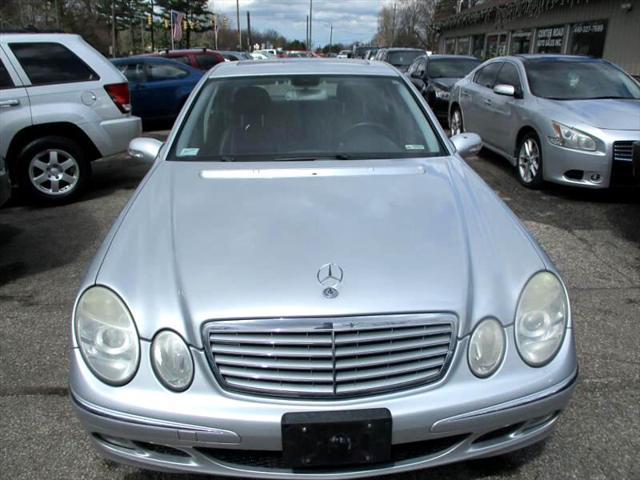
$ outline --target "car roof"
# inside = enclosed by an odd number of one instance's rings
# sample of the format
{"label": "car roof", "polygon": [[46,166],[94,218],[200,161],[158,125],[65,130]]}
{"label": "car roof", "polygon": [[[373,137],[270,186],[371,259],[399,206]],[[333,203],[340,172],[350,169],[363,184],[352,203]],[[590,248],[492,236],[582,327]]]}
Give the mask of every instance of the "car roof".
{"label": "car roof", "polygon": [[425,52],[425,50],[417,48],[407,47],[386,47],[385,50],[390,51],[418,51]]}
{"label": "car roof", "polygon": [[112,63],[117,64],[128,63],[143,60],[148,63],[159,64],[170,64],[185,67],[190,70],[196,70],[192,67],[182,62],[177,61],[170,58],[158,56],[146,55],[134,55],[134,56],[111,59]]}
{"label": "car roof", "polygon": [[27,40],[40,42],[45,41],[50,41],[64,39],[81,39],[81,36],[77,34],[65,33],[39,33],[2,33],[0,34],[4,40],[19,41],[25,41]]}
{"label": "car roof", "polygon": [[427,57],[431,60],[444,59],[456,59],[475,60],[480,61],[479,59],[473,56],[469,55],[452,55],[438,54],[426,55],[425,53],[425,57]]}
{"label": "car roof", "polygon": [[517,54],[519,55],[514,55],[514,57],[526,62],[527,61],[559,61],[557,60],[566,61],[586,61],[584,60],[602,61],[602,60],[587,56],[577,55],[546,54]]}
{"label": "car roof", "polygon": [[400,74],[387,63],[364,60],[350,59],[343,60],[320,58],[311,58],[291,59],[283,58],[270,60],[229,62],[219,63],[209,72],[209,77],[212,78],[271,75],[275,76],[280,75],[312,74],[327,75],[364,75],[396,77]]}

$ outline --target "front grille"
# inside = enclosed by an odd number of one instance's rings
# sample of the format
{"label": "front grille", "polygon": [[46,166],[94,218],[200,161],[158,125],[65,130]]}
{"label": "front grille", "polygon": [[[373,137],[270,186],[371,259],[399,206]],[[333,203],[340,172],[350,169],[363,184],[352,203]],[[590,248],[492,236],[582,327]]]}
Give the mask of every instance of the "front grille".
{"label": "front grille", "polygon": [[633,147],[633,141],[616,141],[613,145],[613,159],[619,161],[625,161],[630,162],[632,161]]}
{"label": "front grille", "polygon": [[204,329],[206,350],[213,371],[221,385],[226,389],[287,397],[343,397],[390,391],[435,382],[443,376],[455,346],[455,316],[447,314],[399,315],[331,318],[304,318],[227,321],[209,322]]}
{"label": "front grille", "polygon": [[[261,451],[226,449],[201,447],[195,449],[215,460],[228,464],[246,467],[255,467],[273,469],[285,469],[289,466],[284,462],[282,451]],[[466,439],[468,434],[458,435],[403,444],[391,445],[391,463],[407,460],[416,459],[445,452]],[[313,468],[314,472],[325,471],[330,472],[336,469],[320,468]]]}

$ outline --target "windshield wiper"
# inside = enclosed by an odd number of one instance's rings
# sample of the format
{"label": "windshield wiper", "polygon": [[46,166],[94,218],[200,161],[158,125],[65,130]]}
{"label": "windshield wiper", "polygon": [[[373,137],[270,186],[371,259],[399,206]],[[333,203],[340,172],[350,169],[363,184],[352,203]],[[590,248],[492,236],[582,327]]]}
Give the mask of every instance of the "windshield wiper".
{"label": "windshield wiper", "polygon": [[633,99],[633,97],[617,96],[600,96],[598,97],[592,97],[586,98],[590,100],[605,99]]}
{"label": "windshield wiper", "polygon": [[335,155],[329,155],[307,156],[287,156],[277,157],[272,160],[274,161],[307,161],[330,160],[347,160],[351,159],[351,156],[344,154],[337,154]]}

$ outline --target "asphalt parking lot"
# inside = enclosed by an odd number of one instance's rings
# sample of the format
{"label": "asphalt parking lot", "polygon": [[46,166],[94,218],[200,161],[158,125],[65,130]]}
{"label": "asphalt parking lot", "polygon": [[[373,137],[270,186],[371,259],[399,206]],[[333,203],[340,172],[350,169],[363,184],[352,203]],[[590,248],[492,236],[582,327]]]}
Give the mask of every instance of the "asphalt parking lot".
{"label": "asphalt parking lot", "polygon": [[[390,478],[404,479],[503,478],[532,479],[563,478],[592,479],[639,479],[640,467],[636,459],[640,450],[640,280],[640,190],[593,192],[549,186],[538,192],[521,188],[506,161],[485,152],[469,163],[504,199],[546,249],[565,277],[571,296],[581,373],[579,384],[568,410],[561,418],[555,433],[546,443],[498,458],[475,461]],[[72,413],[67,390],[69,320],[73,301],[84,270],[111,224],[147,170],[146,164],[119,157],[95,162],[92,188],[78,203],[56,208],[37,208],[16,198],[0,210],[0,471],[6,479],[119,479],[136,480],[200,478],[157,474],[111,463],[98,456]]]}

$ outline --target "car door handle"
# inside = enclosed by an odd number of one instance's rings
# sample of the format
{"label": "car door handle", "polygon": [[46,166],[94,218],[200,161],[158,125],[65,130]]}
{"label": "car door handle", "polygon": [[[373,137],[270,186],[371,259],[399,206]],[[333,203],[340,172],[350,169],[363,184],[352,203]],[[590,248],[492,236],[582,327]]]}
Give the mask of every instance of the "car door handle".
{"label": "car door handle", "polygon": [[463,90],[460,92],[461,96],[468,97],[470,96],[470,93],[466,91]]}
{"label": "car door handle", "polygon": [[491,99],[485,98],[484,101],[485,104],[489,105],[493,104],[492,103]]}
{"label": "car door handle", "polygon": [[20,100],[18,99],[10,99],[6,100],[0,101],[0,107],[7,107],[16,106],[20,104]]}

